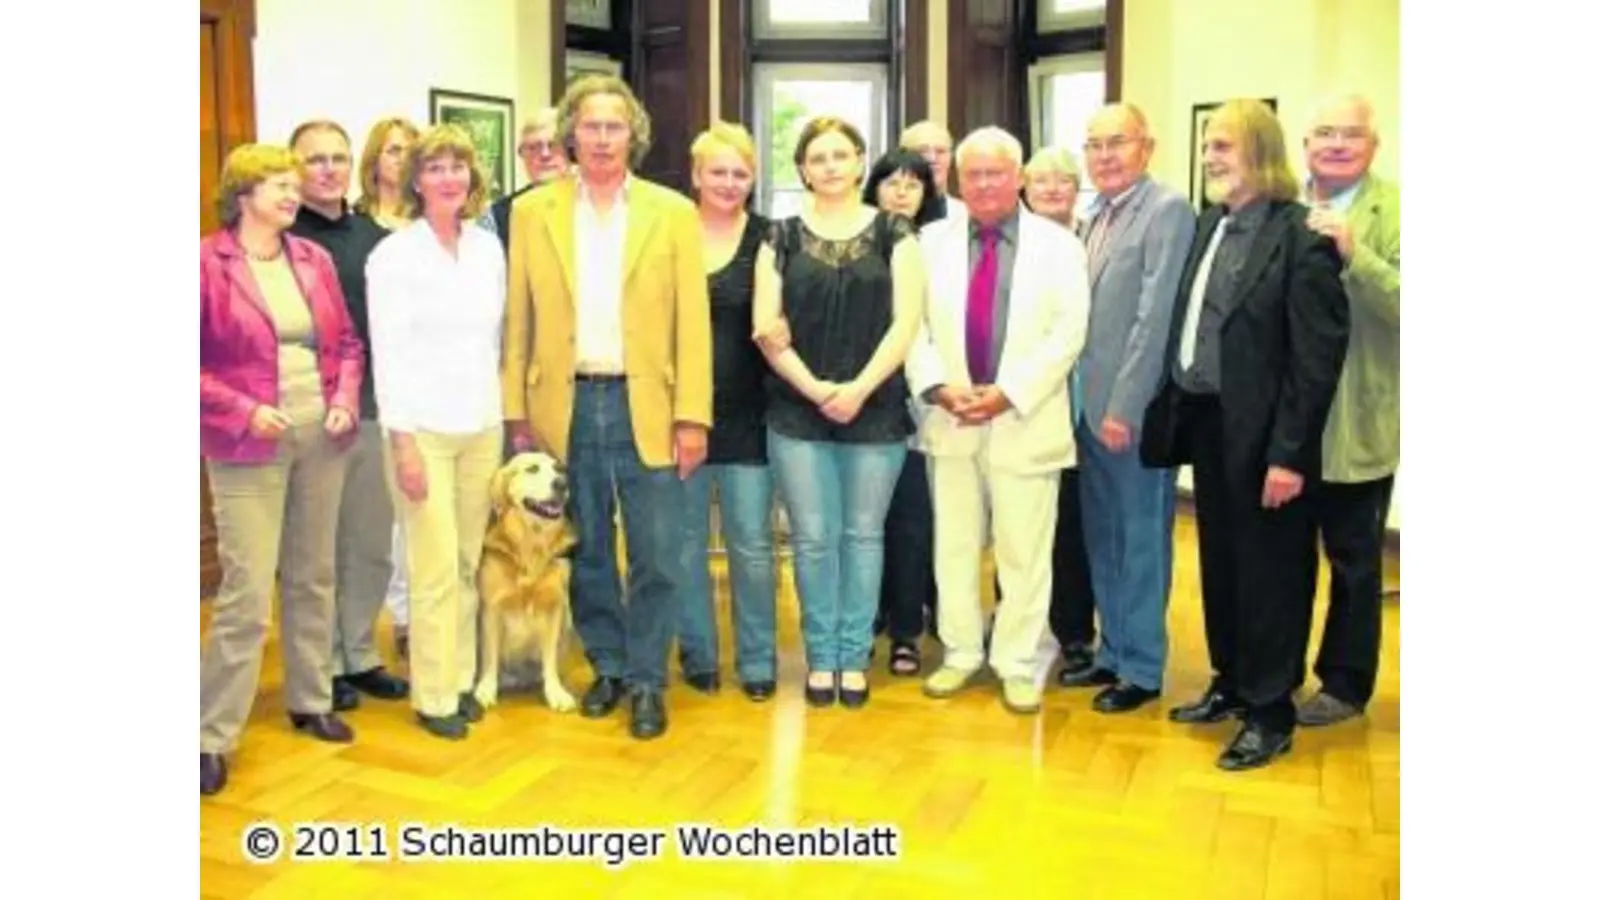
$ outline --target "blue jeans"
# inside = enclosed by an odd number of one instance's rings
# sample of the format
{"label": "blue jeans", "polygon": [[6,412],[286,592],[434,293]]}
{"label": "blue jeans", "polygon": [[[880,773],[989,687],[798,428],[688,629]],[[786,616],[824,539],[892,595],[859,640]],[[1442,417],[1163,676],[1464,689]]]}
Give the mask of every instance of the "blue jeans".
{"label": "blue jeans", "polygon": [[905,442],[870,444],[799,441],[768,430],[769,456],[788,511],[794,546],[794,564],[801,607],[801,625],[809,670],[816,672],[865,671],[868,665],[873,620],[879,604],[884,554],[884,526],[887,512],[907,450]]}
{"label": "blue jeans", "polygon": [[776,680],[776,565],[774,556],[772,520],[772,476],[768,467],[756,463],[700,466],[685,484],[686,519],[683,534],[685,588],[678,621],[681,664],[686,675],[713,673],[719,670],[719,648],[709,554],[711,492],[714,483],[717,490],[722,532],[727,549],[732,587],[732,620],[735,628],[736,670],[741,683]]}
{"label": "blue jeans", "polygon": [[[680,521],[684,492],[675,467],[646,468],[634,442],[625,381],[578,381],[575,388],[568,471],[574,523],[579,537],[572,574],[574,623],[596,676],[623,679],[630,688],[665,689],[669,647],[683,583]],[[616,557],[614,517],[619,496],[628,557],[627,601],[624,605]]]}
{"label": "blue jeans", "polygon": [[1113,453],[1081,422],[1077,428],[1083,529],[1095,604],[1099,610],[1101,637],[1095,666],[1114,672],[1122,680],[1149,690],[1161,690],[1167,655],[1166,617],[1172,574],[1176,478],[1174,469],[1147,469],[1141,463],[1136,445],[1121,453]]}

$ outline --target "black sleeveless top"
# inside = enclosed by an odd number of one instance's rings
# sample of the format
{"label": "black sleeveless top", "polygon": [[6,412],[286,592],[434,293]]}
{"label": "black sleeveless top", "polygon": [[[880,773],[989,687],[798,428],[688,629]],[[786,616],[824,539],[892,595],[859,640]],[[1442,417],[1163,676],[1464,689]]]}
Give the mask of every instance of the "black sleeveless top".
{"label": "black sleeveless top", "polygon": [[751,212],[731,261],[708,276],[711,316],[713,372],[713,425],[708,439],[708,464],[763,464],[767,461],[764,421],[766,402],[764,381],[771,372],[760,349],[752,339],[754,271],[758,250],[769,223],[760,216]]}
{"label": "black sleeveless top", "polygon": [[[813,233],[798,215],[773,223],[768,233],[782,280],[782,311],[788,322],[792,346],[817,379],[839,383],[851,381],[864,369],[893,323],[893,290],[890,261],[894,245],[916,231],[907,218],[880,211],[866,228],[852,238],[834,241]],[[847,443],[903,443],[915,430],[907,405],[909,392],[902,368],[898,369],[864,401],[859,415],[846,426],[831,421],[807,398],[774,372],[768,376],[767,425],[790,439]]]}

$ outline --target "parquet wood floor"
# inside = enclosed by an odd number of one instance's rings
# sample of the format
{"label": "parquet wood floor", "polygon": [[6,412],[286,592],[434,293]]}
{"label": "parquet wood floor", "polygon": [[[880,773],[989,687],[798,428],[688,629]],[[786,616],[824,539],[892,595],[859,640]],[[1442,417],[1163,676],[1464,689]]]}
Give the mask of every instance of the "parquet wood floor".
{"label": "parquet wood floor", "polygon": [[[1213,768],[1232,726],[1184,727],[1168,723],[1165,710],[1202,690],[1208,678],[1192,521],[1180,515],[1168,686],[1160,704],[1123,718],[1098,715],[1089,708],[1091,692],[1049,688],[1042,715],[1020,718],[1001,709],[992,679],[949,702],[926,699],[917,680],[888,677],[879,652],[870,705],[863,711],[809,709],[800,694],[803,673],[792,575],[785,569],[780,598],[781,686],[777,699],[758,707],[731,687],[726,577],[718,574],[718,596],[725,640],[723,693],[708,699],[677,683],[669,691],[670,732],[653,743],[631,741],[622,713],[601,722],[552,713],[531,696],[507,695],[465,742],[443,742],[420,731],[406,705],[372,701],[347,715],[358,741],[341,748],[294,735],[284,718],[277,644],[269,645],[258,702],[222,795],[201,800],[200,864],[203,897],[320,898],[582,897],[611,898],[907,898],[956,893],[972,897],[1039,898],[1393,898],[1399,894],[1399,615],[1389,604],[1378,693],[1365,720],[1297,735],[1295,751],[1264,771],[1234,775]],[[609,869],[598,861],[250,863],[241,851],[242,830],[258,820],[388,824],[391,850],[401,822],[500,827],[663,827],[691,821],[731,826],[893,823],[901,832],[899,859],[856,862],[705,862],[680,859],[670,838],[663,856]],[[588,669],[575,651],[565,669],[575,695],[588,684]],[[393,654],[386,623],[381,637],[386,655]]]}

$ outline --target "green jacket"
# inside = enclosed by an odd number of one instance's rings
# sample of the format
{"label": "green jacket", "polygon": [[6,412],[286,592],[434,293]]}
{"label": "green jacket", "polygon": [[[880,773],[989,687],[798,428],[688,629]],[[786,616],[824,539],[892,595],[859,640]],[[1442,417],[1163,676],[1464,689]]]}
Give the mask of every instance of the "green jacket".
{"label": "green jacket", "polygon": [[1394,474],[1399,466],[1400,432],[1400,198],[1398,186],[1368,173],[1347,213],[1355,250],[1341,277],[1350,302],[1351,331],[1345,364],[1324,434],[1324,480],[1339,483],[1371,481]]}

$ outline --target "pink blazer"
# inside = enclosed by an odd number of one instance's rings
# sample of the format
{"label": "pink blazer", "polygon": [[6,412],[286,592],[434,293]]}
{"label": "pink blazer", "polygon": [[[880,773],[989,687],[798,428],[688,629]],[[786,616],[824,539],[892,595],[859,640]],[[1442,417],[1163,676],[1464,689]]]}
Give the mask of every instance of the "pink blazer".
{"label": "pink blazer", "polygon": [[[209,460],[234,463],[264,463],[276,457],[276,440],[255,438],[249,431],[250,416],[258,404],[279,404],[278,339],[275,325],[249,267],[248,260],[231,229],[222,229],[202,239],[200,251],[200,403],[202,456]],[[354,331],[331,257],[324,249],[307,240],[285,234],[286,250],[301,290],[308,301],[315,326],[324,397],[329,407],[342,406],[358,419],[364,350]],[[338,443],[347,447],[357,434],[353,428]]]}

